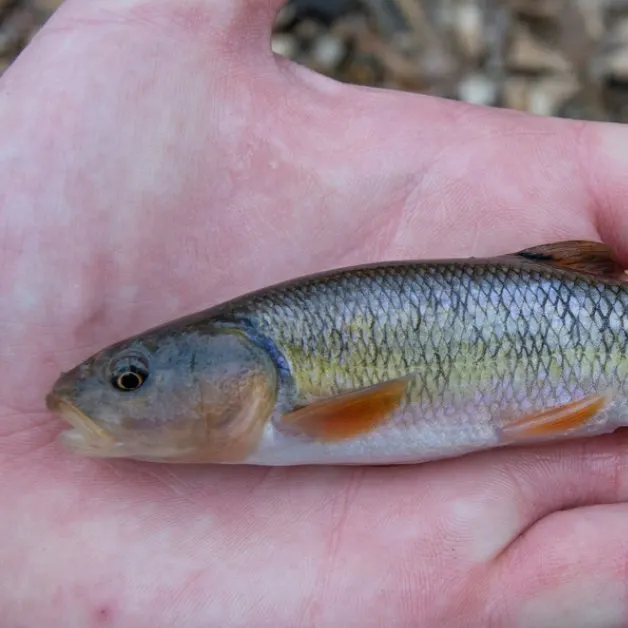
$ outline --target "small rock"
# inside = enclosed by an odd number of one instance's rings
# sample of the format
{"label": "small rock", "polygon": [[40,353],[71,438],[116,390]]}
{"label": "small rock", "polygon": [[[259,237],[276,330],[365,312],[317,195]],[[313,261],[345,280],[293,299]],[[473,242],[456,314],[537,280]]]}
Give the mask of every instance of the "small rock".
{"label": "small rock", "polygon": [[581,92],[580,92],[572,98],[566,101],[557,114],[561,117],[569,119],[607,122],[611,121],[626,122],[626,113],[624,104],[626,101],[625,95],[620,95],[620,103],[615,103],[615,107],[609,103],[610,109],[601,108],[598,103],[594,103]]}
{"label": "small rock", "polygon": [[612,75],[615,79],[628,80],[628,47],[624,47],[606,56],[606,64],[605,62],[606,73]]}
{"label": "small rock", "polygon": [[510,68],[517,71],[536,72],[548,71],[557,72],[565,72],[570,70],[570,64],[560,53],[547,46],[542,42],[535,38],[525,28],[520,28],[515,31],[513,38],[513,43],[507,56],[507,63]]}
{"label": "small rock", "polygon": [[271,39],[271,48],[274,53],[289,59],[294,59],[297,53],[298,47],[296,40],[292,35],[285,33],[279,33],[273,35]]}
{"label": "small rock", "polygon": [[530,84],[531,80],[523,77],[509,77],[505,83],[503,93],[503,103],[505,107],[521,111],[529,111],[529,98]]}
{"label": "small rock", "polygon": [[293,25],[297,15],[295,8],[292,4],[288,3],[280,9],[275,18],[273,29],[275,32],[289,29]]}
{"label": "small rock", "polygon": [[435,21],[440,27],[446,31],[451,31],[456,28],[457,14],[456,10],[459,4],[459,0],[439,0],[432,8],[432,14],[434,15]]}
{"label": "small rock", "polygon": [[497,98],[497,88],[494,82],[482,74],[473,74],[464,78],[460,83],[458,89],[458,96],[462,101],[478,105],[490,105],[494,104]]}
{"label": "small rock", "polygon": [[446,76],[451,76],[456,70],[456,61],[454,57],[444,50],[435,48],[425,50],[420,59],[422,74],[425,80],[429,82],[440,79]]}
{"label": "small rock", "polygon": [[21,38],[21,34],[12,29],[6,27],[4,28],[0,27],[0,55],[7,55],[12,54],[18,45]]}
{"label": "small rock", "polygon": [[345,82],[358,85],[373,86],[380,84],[384,79],[384,72],[380,60],[373,55],[367,54],[357,54],[340,78]]}
{"label": "small rock", "polygon": [[315,63],[326,68],[336,68],[342,61],[346,54],[346,43],[339,38],[329,34],[324,34],[316,40],[312,49],[312,56]]}
{"label": "small rock", "polygon": [[290,18],[290,13],[297,19],[308,18],[329,25],[334,21],[350,12],[358,10],[361,4],[360,0],[290,0],[284,10],[284,14],[278,16],[282,23],[286,23]]}
{"label": "small rock", "polygon": [[601,3],[597,2],[592,3],[588,2],[579,2],[579,10],[581,11],[584,28],[589,38],[593,40],[597,40],[604,36],[605,28]]}
{"label": "small rock", "polygon": [[610,44],[620,45],[628,41],[628,19],[624,18],[616,22],[612,28],[607,32],[606,37]]}
{"label": "small rock", "polygon": [[528,97],[528,108],[530,113],[546,116],[554,116],[563,107],[565,103],[577,93],[580,85],[574,76],[564,75],[566,76],[551,76],[538,80],[530,90]]}
{"label": "small rock", "polygon": [[301,42],[301,45],[309,45],[316,41],[316,40],[324,31],[324,27],[319,23],[311,19],[307,19],[297,23],[294,28],[293,31],[294,36]]}
{"label": "small rock", "polygon": [[560,11],[565,9],[561,5],[561,0],[511,0],[512,8],[520,14],[537,19],[544,18],[554,18],[558,16]]}
{"label": "small rock", "polygon": [[377,26],[378,30],[382,32],[387,39],[405,31],[406,26],[406,22],[402,11],[397,0],[363,0],[363,4]]}
{"label": "small rock", "polygon": [[455,28],[459,42],[463,50],[471,57],[476,58],[481,55],[485,47],[483,35],[483,25],[482,16],[477,5],[467,1],[458,6]]}
{"label": "small rock", "polygon": [[593,59],[589,63],[592,72],[598,79],[607,77],[611,75],[615,78],[622,80],[626,78],[628,70],[628,19],[625,18],[618,21],[608,33],[606,37],[605,46],[605,54],[599,54]]}

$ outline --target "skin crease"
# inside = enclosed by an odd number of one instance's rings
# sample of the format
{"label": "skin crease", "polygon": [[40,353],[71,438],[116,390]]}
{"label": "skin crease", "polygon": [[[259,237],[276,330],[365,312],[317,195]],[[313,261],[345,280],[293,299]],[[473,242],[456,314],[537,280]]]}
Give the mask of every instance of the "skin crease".
{"label": "skin crease", "polygon": [[185,467],[77,459],[54,442],[63,426],[44,410],[44,396],[57,375],[103,346],[152,325],[273,282],[335,266],[379,260],[498,254],[565,238],[603,239],[628,262],[627,130],[622,127],[538,118],[419,96],[340,85],[272,56],[267,40],[278,0],[69,0],[0,81],[0,321],[2,332],[0,363],[0,591],[3,626],[92,627],[317,626],[608,628],[628,625],[628,462],[625,435],[530,449],[495,452],[418,467],[367,469],[272,469]]}

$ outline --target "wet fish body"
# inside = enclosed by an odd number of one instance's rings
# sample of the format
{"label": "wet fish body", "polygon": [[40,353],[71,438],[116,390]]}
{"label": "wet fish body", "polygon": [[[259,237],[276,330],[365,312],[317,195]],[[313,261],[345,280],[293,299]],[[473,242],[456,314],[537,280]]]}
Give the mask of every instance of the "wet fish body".
{"label": "wet fish body", "polygon": [[[562,242],[495,258],[391,263],[335,271],[274,286],[117,343],[61,377],[48,400],[50,409],[58,411],[61,399],[75,429],[64,441],[81,454],[176,462],[211,462],[270,465],[331,464],[395,464],[424,462],[512,444],[540,442],[611,432],[628,421],[628,289],[622,267],[606,246],[585,242]],[[147,375],[138,390],[120,391],[111,386],[111,368],[128,354],[142,356]],[[100,429],[110,444],[95,436]],[[96,427],[88,433],[84,421]]]}

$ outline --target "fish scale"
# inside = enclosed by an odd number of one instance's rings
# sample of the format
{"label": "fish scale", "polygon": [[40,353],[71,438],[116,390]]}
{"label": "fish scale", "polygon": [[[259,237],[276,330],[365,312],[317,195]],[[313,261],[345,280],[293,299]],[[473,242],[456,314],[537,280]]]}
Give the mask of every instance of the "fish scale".
{"label": "fish scale", "polygon": [[[625,288],[591,276],[513,266],[460,263],[396,265],[358,271],[341,279],[333,275],[309,281],[299,287],[299,306],[293,306],[294,293],[289,287],[273,290],[231,313],[250,321],[257,330],[269,337],[288,361],[295,385],[295,403],[299,405],[357,390],[411,374],[407,392],[393,421],[415,432],[422,430],[433,443],[443,438],[443,447],[456,440],[455,433],[477,432],[487,439],[509,418],[540,410],[611,387],[626,393],[628,298]],[[340,339],[340,354],[333,355],[323,338],[325,329],[335,329],[335,343]],[[343,300],[338,302],[338,281],[343,282]],[[287,311],[300,312],[298,321],[286,316]],[[309,350],[301,351],[303,333]],[[612,318],[602,312],[617,312]]]}

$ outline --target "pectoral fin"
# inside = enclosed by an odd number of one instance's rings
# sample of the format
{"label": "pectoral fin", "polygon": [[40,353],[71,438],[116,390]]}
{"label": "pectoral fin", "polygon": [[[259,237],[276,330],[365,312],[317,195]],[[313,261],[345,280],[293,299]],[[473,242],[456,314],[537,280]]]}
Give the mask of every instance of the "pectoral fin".
{"label": "pectoral fin", "polygon": [[501,431],[501,435],[504,442],[513,443],[546,436],[558,436],[569,431],[583,427],[607,405],[609,397],[602,395],[592,395],[582,399],[551,408],[547,410],[522,417],[504,426]]}
{"label": "pectoral fin", "polygon": [[303,434],[325,442],[339,441],[352,438],[368,432],[387,421],[403,400],[408,382],[407,378],[394,380],[358,391],[344,394],[333,398],[314,402],[284,415],[283,422],[288,426]]}
{"label": "pectoral fin", "polygon": [[523,250],[515,254],[519,258],[541,264],[545,264],[564,269],[608,278],[626,278],[626,269],[617,258],[610,247],[601,243],[590,241],[580,241],[574,240],[541,245]]}

